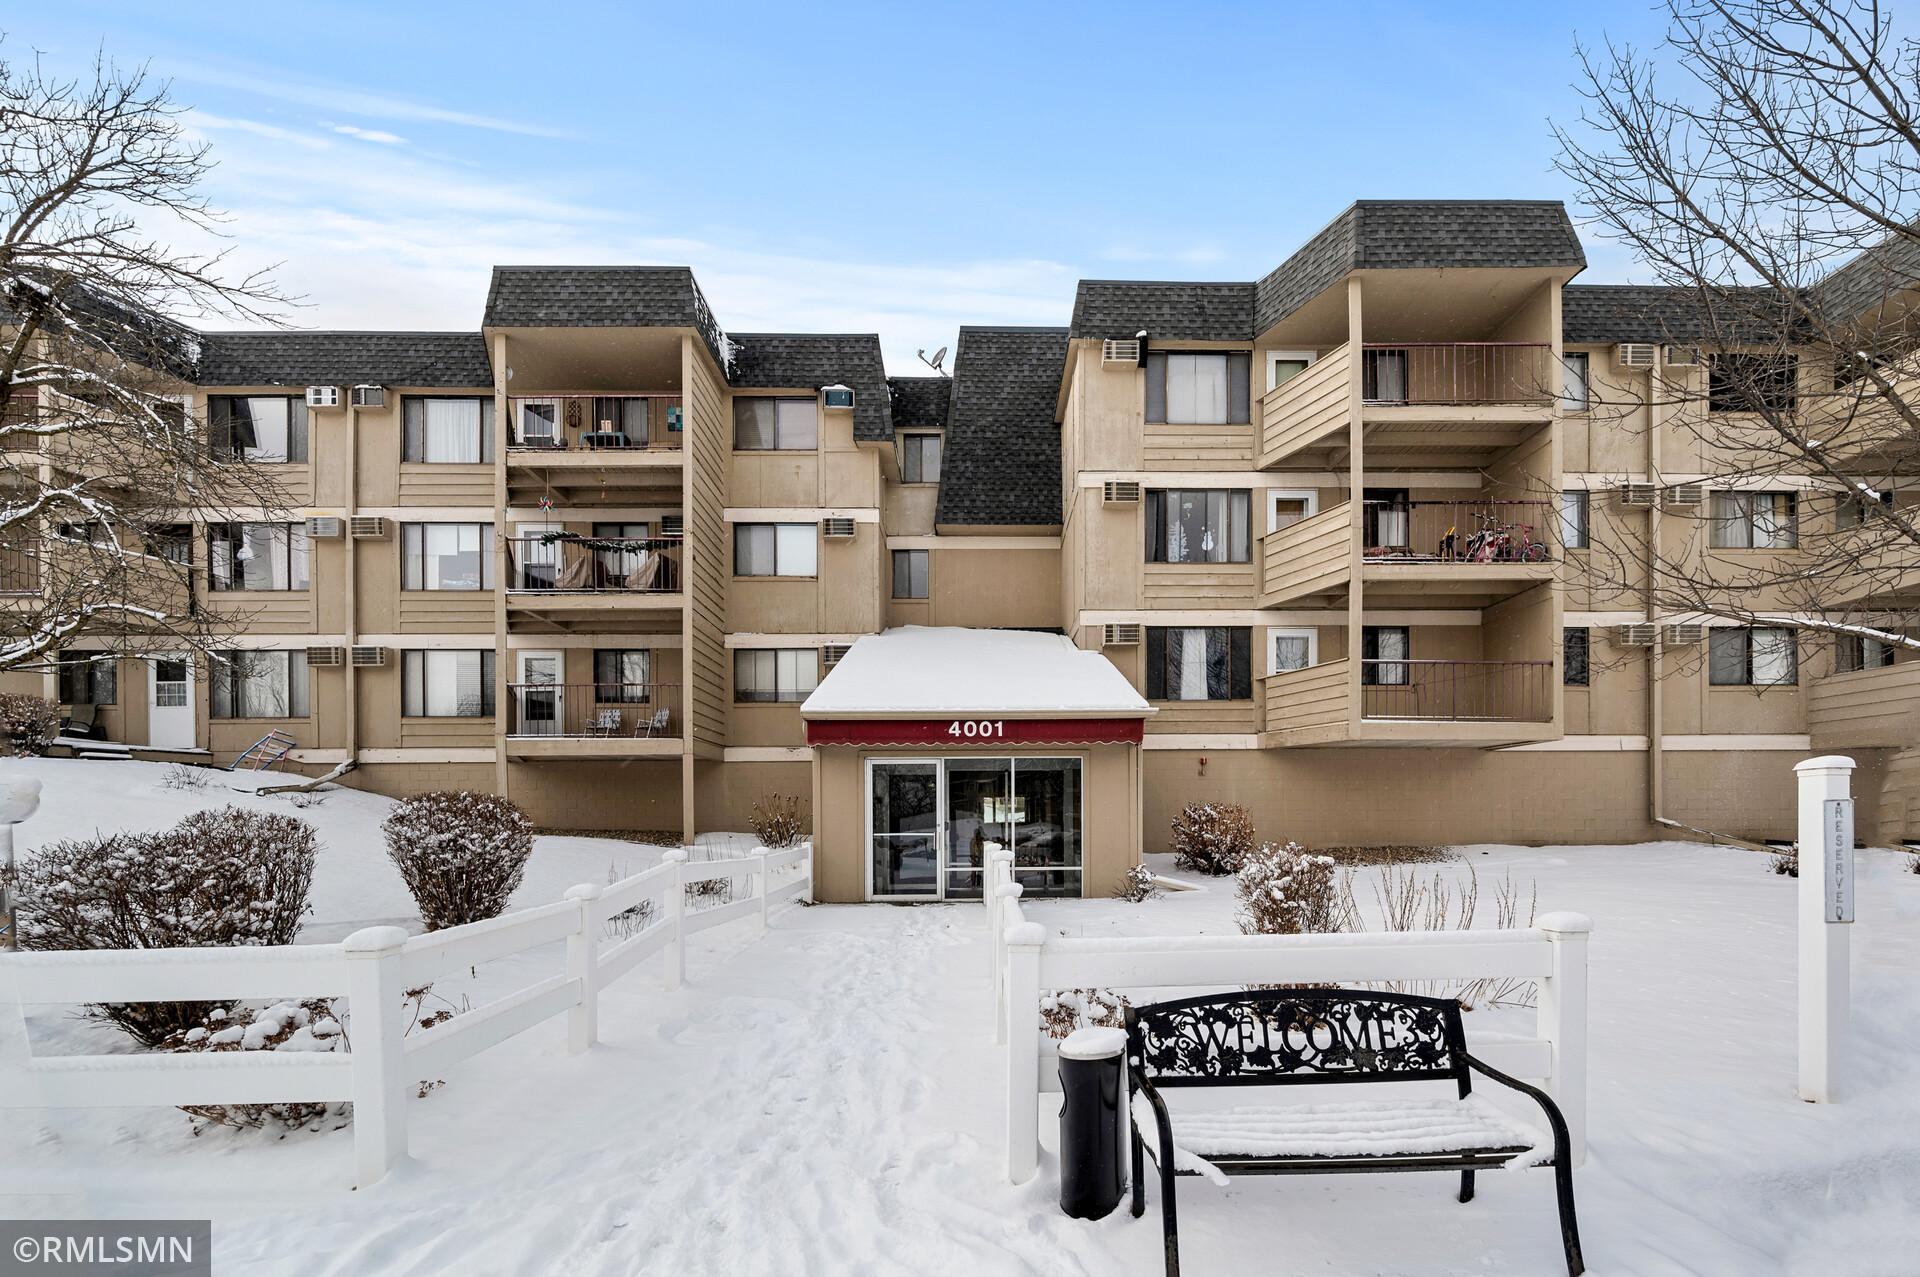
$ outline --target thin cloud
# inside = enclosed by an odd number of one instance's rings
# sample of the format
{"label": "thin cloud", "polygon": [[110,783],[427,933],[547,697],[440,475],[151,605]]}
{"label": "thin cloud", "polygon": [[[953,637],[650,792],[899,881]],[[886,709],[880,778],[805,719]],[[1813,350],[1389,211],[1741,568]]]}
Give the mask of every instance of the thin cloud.
{"label": "thin cloud", "polygon": [[466,112],[338,84],[277,76],[269,78],[203,63],[187,62],[168,65],[168,72],[182,81],[203,83],[249,92],[259,96],[333,112],[386,120],[405,120],[452,125],[523,136],[557,139],[568,138],[573,134],[541,125]]}
{"label": "thin cloud", "polygon": [[388,145],[406,145],[407,139],[399,135],[381,130],[364,129],[357,126],[346,124],[328,123],[327,125],[333,132],[367,142]]}

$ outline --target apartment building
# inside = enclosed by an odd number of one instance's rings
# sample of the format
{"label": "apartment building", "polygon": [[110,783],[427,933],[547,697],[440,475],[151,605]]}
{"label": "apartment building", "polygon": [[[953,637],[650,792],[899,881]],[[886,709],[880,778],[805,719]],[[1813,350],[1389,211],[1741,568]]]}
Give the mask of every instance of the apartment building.
{"label": "apartment building", "polygon": [[1663,616],[1584,570],[1591,535],[1615,521],[1649,535],[1714,503],[1717,555],[1790,554],[1795,520],[1835,517],[1811,476],[1721,478],[1698,433],[1661,418],[1649,377],[1710,377],[1672,345],[1686,314],[1664,290],[1575,284],[1586,257],[1563,208],[1555,202],[1357,202],[1265,277],[1249,282],[1081,281],[1064,328],[964,327],[950,376],[888,377],[876,335],[726,332],[683,267],[496,267],[478,332],[208,334],[192,400],[213,445],[273,466],[293,508],[192,526],[196,605],[232,616],[232,651],[217,664],[161,653],[3,680],[96,709],[107,734],[150,757],[227,761],[278,732],[290,766],[314,773],[354,759],[349,783],[396,795],[453,786],[507,793],[546,828],[693,831],[741,828],[756,801],[780,793],[810,801],[826,899],[977,897],[985,844],[1011,843],[1032,891],[1105,894],[1191,800],[1243,802],[1265,836],[1319,843],[1635,840],[1696,830],[1785,837],[1793,826],[1791,764],[1817,746],[1860,755],[1863,830],[1889,838],[1904,833],[1910,719],[1876,707],[1912,703],[1908,666],[1881,652],[1836,673],[1833,651],[1781,627],[1718,632],[1701,618]]}

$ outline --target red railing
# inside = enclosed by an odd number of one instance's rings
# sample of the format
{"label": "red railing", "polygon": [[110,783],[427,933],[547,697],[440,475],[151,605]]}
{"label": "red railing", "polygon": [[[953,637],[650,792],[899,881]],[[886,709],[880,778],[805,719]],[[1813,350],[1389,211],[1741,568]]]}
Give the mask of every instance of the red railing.
{"label": "red railing", "polygon": [[636,393],[595,395],[565,394],[509,397],[508,447],[514,451],[678,451],[683,437],[682,398],[677,394]]}
{"label": "red railing", "polygon": [[510,736],[579,739],[656,739],[680,736],[680,685],[653,683],[597,683],[581,684],[521,683],[508,685],[511,715],[507,731]]}
{"label": "red railing", "polygon": [[671,593],[680,589],[680,566],[683,541],[677,538],[562,536],[507,538],[512,569],[510,590],[521,592],[577,593]]}
{"label": "red railing", "polygon": [[1551,345],[1532,342],[1459,342],[1451,343],[1366,343],[1362,351],[1363,399],[1373,404],[1454,405],[1545,403],[1554,399]]}
{"label": "red railing", "polygon": [[1363,554],[1368,562],[1451,563],[1505,563],[1548,562],[1558,558],[1554,503],[1539,500],[1495,500],[1394,502],[1376,500],[1363,502]]}
{"label": "red railing", "polygon": [[1522,661],[1371,659],[1362,661],[1362,718],[1456,721],[1550,722],[1553,714],[1553,660]]}

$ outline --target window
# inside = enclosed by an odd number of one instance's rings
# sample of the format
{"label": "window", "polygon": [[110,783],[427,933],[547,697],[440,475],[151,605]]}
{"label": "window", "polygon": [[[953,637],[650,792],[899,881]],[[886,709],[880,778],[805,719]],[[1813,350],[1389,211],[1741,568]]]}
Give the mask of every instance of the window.
{"label": "window", "polygon": [[942,440],[941,435],[927,434],[902,435],[900,442],[900,464],[903,483],[934,483],[939,481]]}
{"label": "window", "polygon": [[1590,633],[1586,627],[1564,627],[1563,632],[1563,684],[1570,687],[1588,687],[1590,682]]}
{"label": "window", "polygon": [[308,459],[308,411],[303,399],[288,397],[209,396],[208,407],[210,446],[215,458],[266,463],[305,463]]}
{"label": "window", "polygon": [[1714,491],[1711,495],[1709,545],[1715,548],[1768,549],[1794,548],[1797,544],[1796,494],[1792,492],[1760,492]]}
{"label": "window", "polygon": [[490,650],[404,650],[402,655],[402,716],[407,717],[492,717],[495,712],[495,653]]}
{"label": "window", "polygon": [[805,699],[818,683],[818,650],[811,648],[793,649],[736,649],[734,665],[734,700],[743,703],[797,702]]}
{"label": "window", "polygon": [[737,397],[734,402],[735,435],[734,444],[736,450],[814,450],[817,446],[817,401],[812,398]]}
{"label": "window", "polygon": [[1267,356],[1268,377],[1267,386],[1270,391],[1306,371],[1317,358],[1315,352],[1299,351],[1268,351]]}
{"label": "window", "polygon": [[1859,635],[1840,635],[1836,642],[1835,672],[1852,672],[1886,667],[1894,664],[1894,647],[1883,641]]}
{"label": "window", "polygon": [[190,566],[192,561],[192,528],[190,524],[169,524],[150,527],[146,533],[146,554],[177,564]]}
{"label": "window", "polygon": [[1562,358],[1563,373],[1560,407],[1562,412],[1573,413],[1587,412],[1590,406],[1590,355],[1586,352],[1564,352]]}
{"label": "window", "polygon": [[1882,513],[1895,508],[1895,495],[1892,490],[1862,492],[1843,494],[1839,499],[1837,515],[1839,527],[1844,528],[1863,526]]}
{"label": "window", "polygon": [[1153,490],[1146,491],[1146,562],[1158,563],[1248,562],[1250,557],[1249,517],[1251,493],[1245,490]]}
{"label": "window", "polygon": [[1585,549],[1590,547],[1590,493],[1586,490],[1569,490],[1560,493],[1560,534],[1562,547],[1566,549]]}
{"label": "window", "polygon": [[536,447],[555,447],[561,443],[559,423],[560,419],[559,401],[553,398],[522,399],[514,406],[515,428],[514,442],[518,445]]}
{"label": "window", "polygon": [[735,574],[741,576],[769,576],[812,577],[817,574],[817,527],[811,523],[744,523],[735,525]]}
{"label": "window", "polygon": [[58,699],[63,704],[75,706],[83,705],[106,706],[115,704],[117,696],[117,658],[110,654],[61,651],[58,657]]}
{"label": "window", "polygon": [[1147,628],[1146,680],[1148,700],[1207,701],[1251,699],[1251,629],[1242,627]]}
{"label": "window", "polygon": [[1363,542],[1370,552],[1376,549],[1404,549],[1410,547],[1410,524],[1411,504],[1409,490],[1404,488],[1363,488]]}
{"label": "window", "polygon": [[1317,631],[1310,629],[1287,630],[1269,629],[1269,673],[1278,673],[1308,668],[1317,662]]}
{"label": "window", "polygon": [[1712,628],[1709,635],[1709,664],[1710,684],[1717,686],[1770,686],[1793,685],[1798,682],[1795,637],[1792,629],[1771,627]]}
{"label": "window", "polygon": [[494,459],[494,400],[481,397],[407,397],[402,400],[403,434],[402,462],[447,464],[488,464]]}
{"label": "window", "polygon": [[594,652],[594,695],[596,702],[605,704],[644,703],[648,701],[651,679],[651,652],[644,649],[599,649]]}
{"label": "window", "polygon": [[1148,422],[1176,424],[1244,423],[1250,421],[1250,353],[1203,353],[1149,352],[1147,359],[1145,418]]}
{"label": "window", "polygon": [[1372,686],[1404,686],[1410,682],[1410,665],[1403,663],[1410,658],[1410,632],[1407,627],[1389,626],[1368,626],[1363,628],[1362,649],[1362,684]]}
{"label": "window", "polygon": [[78,522],[62,522],[55,527],[55,534],[58,538],[94,546],[109,547],[113,545],[114,540],[104,522],[98,519]]}
{"label": "window", "polygon": [[216,653],[210,670],[210,715],[217,719],[272,718],[303,718],[308,716],[308,667],[304,651],[228,651]]}
{"label": "window", "polygon": [[647,398],[600,396],[593,399],[593,415],[590,424],[591,442],[598,446],[643,447],[649,443],[651,424],[651,401]]}
{"label": "window", "polygon": [[309,543],[303,524],[257,523],[218,523],[209,525],[209,580],[213,591],[279,591],[309,589]]}
{"label": "window", "polygon": [[1712,355],[1709,365],[1709,411],[1756,411],[1793,412],[1796,403],[1797,360],[1795,356],[1748,353],[1726,354]]}
{"label": "window", "polygon": [[892,597],[896,599],[925,599],[929,598],[928,587],[929,550],[894,550],[892,554],[892,568],[893,574]]}
{"label": "window", "polygon": [[402,590],[481,590],[493,588],[493,562],[486,548],[492,532],[492,524],[401,524]]}

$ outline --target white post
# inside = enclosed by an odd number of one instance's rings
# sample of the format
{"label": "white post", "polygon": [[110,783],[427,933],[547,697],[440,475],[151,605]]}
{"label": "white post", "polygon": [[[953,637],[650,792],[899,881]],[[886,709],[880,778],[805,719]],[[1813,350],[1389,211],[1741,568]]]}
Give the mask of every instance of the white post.
{"label": "white post", "polygon": [[377,926],[356,931],[341,943],[347,963],[351,1053],[351,1082],[357,1187],[367,1188],[408,1157],[407,1111],[408,1085],[404,1046],[406,1023],[401,951],[408,935],[396,926]]}
{"label": "white post", "polygon": [[664,920],[669,926],[669,937],[663,949],[663,976],[666,989],[680,988],[684,978],[685,938],[683,923],[685,908],[685,881],[684,872],[687,856],[685,849],[671,849],[663,854],[663,863],[672,864],[675,868],[669,879],[664,901]]}
{"label": "white post", "polygon": [[768,864],[768,858],[772,853],[766,846],[758,846],[752,854],[758,859],[758,868],[756,874],[759,898],[759,934],[763,935],[767,933],[770,901],[770,884]]}
{"label": "white post", "polygon": [[7,951],[17,951],[19,947],[14,895],[10,887],[15,865],[13,826],[33,816],[40,802],[42,783],[35,778],[0,783],[0,929],[4,929],[4,941],[0,941],[0,947]]}
{"label": "white post", "polygon": [[1023,1184],[1037,1172],[1039,1141],[1039,1037],[1040,957],[1046,934],[1041,924],[1028,922],[1010,928],[1006,938],[1007,954],[1007,1174],[1010,1183]]}
{"label": "white post", "polygon": [[1853,920],[1853,809],[1849,784],[1855,761],[1838,755],[1806,759],[1795,767],[1798,782],[1798,1094],[1807,1102],[1831,1102],[1838,1079],[1839,1053],[1847,1032],[1849,1013],[1849,941],[1844,926]]}
{"label": "white post", "polygon": [[[1007,994],[1006,957],[1006,907],[1000,904],[1000,920],[991,942],[995,957],[995,1005],[996,1043],[1003,1044],[1007,1042],[1006,1019]],[[1002,882],[995,890],[996,901],[1018,901],[1023,895],[1023,885],[1012,882]]]}
{"label": "white post", "polygon": [[568,889],[565,898],[576,903],[578,909],[577,930],[567,938],[566,969],[568,979],[579,982],[580,1000],[568,1013],[568,1049],[570,1053],[583,1053],[597,1042],[597,1003],[599,992],[598,950],[601,927],[598,904],[604,888],[593,884],[580,884]]}
{"label": "white post", "polygon": [[1545,1086],[1567,1122],[1573,1166],[1583,1165],[1586,1152],[1588,1050],[1588,943],[1593,924],[1587,916],[1572,912],[1553,912],[1539,918],[1534,925],[1545,934],[1552,948],[1552,973],[1538,985],[1537,1031],[1551,1045],[1551,1077]]}

